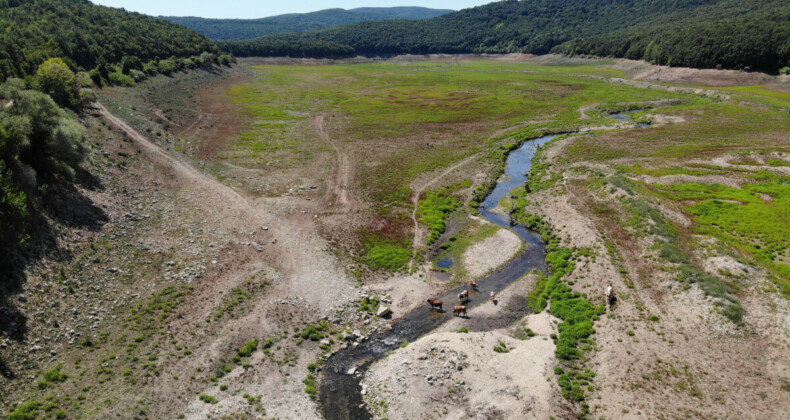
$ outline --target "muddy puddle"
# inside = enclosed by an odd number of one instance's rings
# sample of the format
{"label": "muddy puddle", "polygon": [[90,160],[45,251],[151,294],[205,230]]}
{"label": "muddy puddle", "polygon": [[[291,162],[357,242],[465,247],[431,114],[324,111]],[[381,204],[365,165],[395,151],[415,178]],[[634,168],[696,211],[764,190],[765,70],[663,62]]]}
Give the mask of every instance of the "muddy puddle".
{"label": "muddy puddle", "polygon": [[[632,110],[630,111],[626,111],[618,113],[613,113],[609,116],[621,122],[631,123],[635,123],[629,114],[639,111],[640,110]],[[639,122],[641,123],[636,123],[637,126],[641,128],[646,128],[650,126],[650,123]]]}
{"label": "muddy puddle", "polygon": [[[338,351],[329,358],[321,373],[319,394],[321,408],[326,419],[368,419],[373,418],[364,405],[358,375],[363,375],[371,364],[407,342],[412,342],[429,333],[452,318],[452,309],[458,300],[457,295],[469,286],[461,285],[438,296],[428,296],[424,298],[434,298],[444,301],[443,312],[430,309],[427,304],[415,309],[393,322],[390,329],[373,335],[367,340],[357,346]],[[470,300],[466,306],[471,308],[487,300],[492,291],[497,293],[532,270],[545,271],[545,252],[544,245],[538,234],[518,225],[512,225],[509,216],[493,212],[502,198],[506,196],[515,188],[525,184],[537,149],[557,136],[545,136],[528,142],[508,155],[505,173],[500,181],[479,208],[480,215],[491,222],[514,231],[526,242],[526,252],[514,259],[500,270],[478,281],[479,289],[470,293]],[[527,314],[526,300],[506,303],[497,315],[478,319],[470,318],[466,320],[470,331],[483,331],[505,327]]]}

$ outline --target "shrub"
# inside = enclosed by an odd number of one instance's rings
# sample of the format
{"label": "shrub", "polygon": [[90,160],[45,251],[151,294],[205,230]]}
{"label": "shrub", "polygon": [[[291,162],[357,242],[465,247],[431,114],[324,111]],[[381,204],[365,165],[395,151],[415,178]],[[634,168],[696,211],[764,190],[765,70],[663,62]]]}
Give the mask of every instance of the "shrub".
{"label": "shrub", "polygon": [[135,81],[132,77],[119,72],[114,72],[109,74],[109,82],[113,85],[127,87],[132,87],[136,85]]}
{"label": "shrub", "polygon": [[315,400],[317,396],[317,392],[315,376],[311,373],[302,381],[305,386],[305,392],[309,395],[312,400]]}
{"label": "shrub", "polygon": [[38,416],[39,406],[40,408],[41,404],[38,400],[30,400],[24,402],[16,407],[14,411],[9,414],[8,420],[35,420]]}
{"label": "shrub", "polygon": [[218,401],[215,397],[205,394],[200,394],[199,399],[204,402],[207,403],[212,404],[216,404]]}
{"label": "shrub", "polygon": [[238,350],[238,355],[242,357],[249,357],[256,349],[257,351],[258,343],[259,343],[258,338],[245,342],[245,346]]}
{"label": "shrub", "polygon": [[34,84],[37,89],[49,95],[59,106],[72,109],[77,109],[78,105],[77,96],[79,88],[75,74],[61,58],[50,58],[40,65],[34,79]]}
{"label": "shrub", "polygon": [[63,382],[69,377],[64,373],[60,372],[61,364],[59,364],[44,373],[44,377],[46,381],[53,382]]}
{"label": "shrub", "polygon": [[719,312],[723,315],[729,319],[737,325],[743,325],[743,320],[744,310],[740,303],[734,302],[736,303],[731,303],[726,306]]}

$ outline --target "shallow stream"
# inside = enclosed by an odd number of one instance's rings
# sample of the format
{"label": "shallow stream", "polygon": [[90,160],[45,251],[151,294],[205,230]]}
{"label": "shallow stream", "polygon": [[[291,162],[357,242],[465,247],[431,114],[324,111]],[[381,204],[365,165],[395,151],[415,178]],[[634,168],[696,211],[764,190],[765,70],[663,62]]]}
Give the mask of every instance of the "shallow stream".
{"label": "shallow stream", "polygon": [[[373,363],[400,347],[402,343],[414,341],[434,330],[452,317],[452,309],[457,301],[457,295],[469,286],[461,285],[439,296],[426,296],[425,299],[434,298],[444,301],[444,312],[438,312],[429,308],[427,304],[416,308],[393,322],[390,329],[376,333],[357,346],[341,350],[330,356],[321,372],[319,395],[324,417],[329,420],[352,419],[372,419],[363,401],[359,379]],[[529,141],[509,154],[504,175],[479,208],[480,215],[491,222],[514,231],[526,242],[526,251],[496,272],[478,281],[479,291],[470,291],[470,300],[467,304],[468,309],[487,300],[491,291],[497,293],[532,270],[545,271],[545,252],[544,245],[538,234],[518,225],[512,225],[508,215],[494,211],[500,200],[517,187],[523,185],[532,166],[532,161],[538,148],[557,136],[551,135]],[[497,319],[487,319],[484,325],[485,329],[501,328],[526,315],[526,305],[522,308],[508,308],[499,312]]]}

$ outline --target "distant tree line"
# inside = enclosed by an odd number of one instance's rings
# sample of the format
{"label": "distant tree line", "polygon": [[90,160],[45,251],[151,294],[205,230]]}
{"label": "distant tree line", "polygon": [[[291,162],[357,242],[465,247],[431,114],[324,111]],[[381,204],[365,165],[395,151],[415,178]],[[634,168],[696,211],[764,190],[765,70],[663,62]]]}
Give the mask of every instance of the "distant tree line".
{"label": "distant tree line", "polygon": [[787,66],[790,59],[790,1],[782,0],[530,0],[522,1],[508,0],[468,9],[425,20],[396,20],[360,22],[314,32],[270,35],[252,40],[225,42],[220,47],[239,56],[256,55],[277,55],[277,48],[253,48],[257,45],[265,46],[287,44],[310,45],[315,47],[303,50],[323,56],[329,56],[328,51],[321,51],[321,45],[337,51],[337,44],[352,47],[356,54],[371,55],[449,53],[524,53],[543,54],[551,52],[644,59],[654,63],[694,67],[775,70]]}
{"label": "distant tree line", "polygon": [[213,40],[237,40],[248,39],[276,33],[302,32],[318,30],[350,23],[373,20],[402,19],[424,19],[442,15],[452,11],[425,8],[421,7],[373,7],[347,10],[338,8],[322,10],[309,13],[294,13],[255,19],[211,19],[195,17],[183,17],[163,16],[159,18],[191,28],[205,35]]}
{"label": "distant tree line", "polygon": [[352,57],[356,55],[354,48],[334,42],[325,41],[264,39],[259,38],[253,40],[237,42],[217,42],[222,49],[238,57],[300,57],[323,58],[337,58]]}

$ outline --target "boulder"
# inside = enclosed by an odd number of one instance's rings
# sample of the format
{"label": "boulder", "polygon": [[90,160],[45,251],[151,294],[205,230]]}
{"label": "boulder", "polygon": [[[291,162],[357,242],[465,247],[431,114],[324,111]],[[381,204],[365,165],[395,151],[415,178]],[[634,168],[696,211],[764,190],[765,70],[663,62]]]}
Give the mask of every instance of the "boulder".
{"label": "boulder", "polygon": [[388,307],[383,305],[378,308],[376,315],[379,317],[384,317],[388,315],[392,314],[392,310]]}

